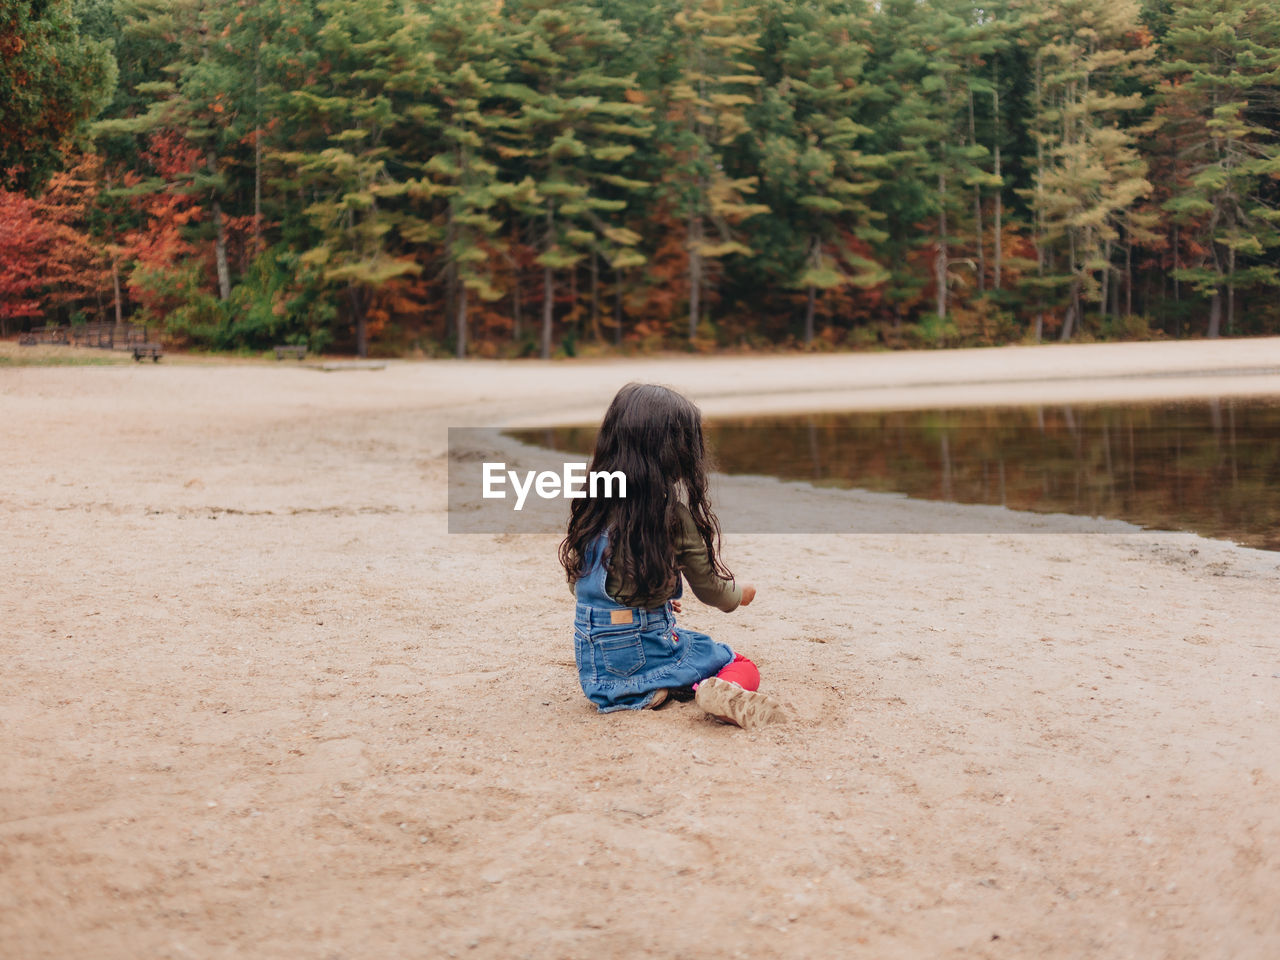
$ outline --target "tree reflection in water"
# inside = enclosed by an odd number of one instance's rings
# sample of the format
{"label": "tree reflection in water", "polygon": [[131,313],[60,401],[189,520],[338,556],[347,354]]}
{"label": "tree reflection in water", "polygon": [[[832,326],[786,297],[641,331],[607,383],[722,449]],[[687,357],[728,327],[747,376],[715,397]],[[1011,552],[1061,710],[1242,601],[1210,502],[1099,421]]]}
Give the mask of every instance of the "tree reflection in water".
{"label": "tree reflection in water", "polygon": [[[836,413],[710,421],[706,429],[721,472],[762,475],[822,485],[900,493],[920,499],[1005,506],[1013,509],[1122,519],[1152,529],[1189,531],[1265,549],[1280,550],[1280,398],[1147,404],[1056,406]],[[519,439],[558,450],[589,453],[594,441],[594,427],[517,432]]]}

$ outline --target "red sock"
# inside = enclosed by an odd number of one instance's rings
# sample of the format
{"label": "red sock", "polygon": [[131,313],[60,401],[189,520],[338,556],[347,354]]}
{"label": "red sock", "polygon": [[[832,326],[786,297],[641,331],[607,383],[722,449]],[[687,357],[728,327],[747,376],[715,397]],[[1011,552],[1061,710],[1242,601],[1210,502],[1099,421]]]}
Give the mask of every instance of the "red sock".
{"label": "red sock", "polygon": [[734,660],[719,671],[717,677],[723,680],[737,684],[747,691],[757,691],[760,684],[760,677],[758,669],[754,663],[740,654],[735,654]]}

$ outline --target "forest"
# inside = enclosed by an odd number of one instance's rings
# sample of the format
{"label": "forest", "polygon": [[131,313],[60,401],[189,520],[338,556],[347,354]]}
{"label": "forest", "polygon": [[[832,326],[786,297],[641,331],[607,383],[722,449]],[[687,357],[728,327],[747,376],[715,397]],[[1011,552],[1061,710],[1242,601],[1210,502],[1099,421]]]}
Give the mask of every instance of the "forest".
{"label": "forest", "polygon": [[0,335],[42,325],[129,321],[157,326],[169,341],[198,349],[253,351],[284,343],[364,355],[569,356],[615,350],[940,347],[1020,342],[1280,334],[1280,10],[1272,0],[587,0],[5,0],[0,26]]}

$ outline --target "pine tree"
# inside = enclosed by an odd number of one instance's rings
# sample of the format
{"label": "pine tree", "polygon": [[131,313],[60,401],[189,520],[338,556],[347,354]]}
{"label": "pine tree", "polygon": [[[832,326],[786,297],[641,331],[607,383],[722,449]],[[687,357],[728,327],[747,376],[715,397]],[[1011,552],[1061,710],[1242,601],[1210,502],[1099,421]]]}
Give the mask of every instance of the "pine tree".
{"label": "pine tree", "polygon": [[[1059,339],[1068,341],[1082,318],[1085,300],[1101,303],[1112,268],[1111,255],[1125,223],[1133,224],[1132,209],[1152,188],[1146,177],[1146,163],[1136,149],[1136,129],[1122,125],[1124,116],[1144,106],[1141,93],[1120,92],[1142,71],[1155,53],[1139,23],[1137,3],[1132,0],[1070,0],[1041,7],[1033,23],[1038,47],[1033,57],[1032,121],[1037,153],[1034,187],[1023,191],[1036,214],[1040,275],[1036,281],[1047,297],[1065,292],[1065,313]],[[1038,318],[1037,339],[1043,322]]]}
{"label": "pine tree", "polygon": [[1164,206],[1183,229],[1194,235],[1205,254],[1202,263],[1177,270],[1176,276],[1210,299],[1209,338],[1220,335],[1225,300],[1226,332],[1234,333],[1236,290],[1280,284],[1280,273],[1266,252],[1280,246],[1280,216],[1271,182],[1280,177],[1280,146],[1273,130],[1264,126],[1280,94],[1280,20],[1272,4],[1253,0],[1197,0],[1174,9],[1166,41],[1168,56],[1164,69],[1169,79],[1160,92],[1173,122],[1178,117],[1179,158],[1185,178]]}
{"label": "pine tree", "polygon": [[[988,181],[981,165],[987,155],[986,147],[975,142],[971,108],[973,80],[970,74],[976,58],[988,49],[983,30],[972,22],[974,10],[969,0],[932,0],[926,5],[917,40],[931,55],[920,84],[932,110],[916,134],[922,134],[926,160],[920,172],[937,183],[933,203],[937,219],[934,261],[935,314],[939,323],[947,318],[949,305],[950,267],[960,262],[980,278],[979,261],[956,255],[953,248],[959,243],[960,222],[967,213],[967,187],[980,186]],[[975,217],[973,248],[981,249],[981,228]]]}
{"label": "pine tree", "polygon": [[806,291],[803,342],[813,342],[818,291],[833,291],[849,285],[866,288],[882,283],[890,274],[865,254],[868,244],[882,241],[887,235],[874,224],[882,215],[870,209],[865,199],[881,184],[877,177],[887,167],[883,158],[865,153],[858,147],[871,130],[855,121],[867,91],[861,77],[866,49],[857,39],[866,32],[865,20],[846,11],[848,5],[822,1],[798,7],[779,3],[784,40],[778,55],[780,78],[766,91],[764,113],[770,117],[762,151],[761,168],[770,215],[753,219],[755,229],[765,221],[787,220],[790,245],[802,244],[803,255],[793,267],[786,284]]}
{"label": "pine tree", "polygon": [[409,184],[395,172],[397,136],[408,123],[407,105],[421,101],[429,75],[427,52],[415,44],[402,6],[389,0],[326,0],[318,6],[326,20],[315,38],[325,83],[290,92],[301,122],[325,136],[308,151],[280,151],[275,158],[293,167],[312,200],[305,212],[319,233],[301,261],[318,268],[326,281],[342,287],[354,329],[357,355],[368,355],[371,310],[379,291],[400,278],[420,273],[422,268],[412,258],[402,255],[394,241],[400,236],[417,234],[424,226],[402,208]]}
{"label": "pine tree", "polygon": [[672,6],[670,44],[679,72],[665,91],[665,132],[672,155],[666,179],[677,213],[686,222],[688,262],[688,337],[697,338],[710,282],[708,264],[735,254],[750,254],[750,248],[734,236],[733,228],[747,218],[768,212],[768,205],[746,202],[745,197],[757,189],[756,175],[734,176],[733,156],[737,145],[751,133],[745,110],[754,103],[762,79],[750,57],[758,50],[758,34],[750,30],[758,12],[733,0],[677,0]]}
{"label": "pine tree", "polygon": [[428,10],[423,41],[432,54],[431,75],[427,101],[408,110],[421,124],[425,150],[436,151],[423,166],[424,180],[410,191],[434,199],[442,206],[437,226],[419,236],[407,235],[408,240],[431,238],[443,244],[454,323],[456,356],[463,357],[467,353],[469,297],[473,294],[485,301],[495,301],[504,294],[493,279],[492,258],[501,245],[498,239],[503,224],[500,205],[530,196],[532,181],[515,184],[502,181],[495,147],[498,131],[505,118],[498,92],[508,73],[501,23],[493,10],[462,0],[444,0]]}
{"label": "pine tree", "polygon": [[[877,152],[886,158],[896,175],[876,197],[876,207],[886,215],[890,233],[884,252],[887,262],[904,264],[926,245],[932,248],[930,258],[937,336],[948,316],[952,266],[963,265],[976,272],[977,262],[967,255],[959,232],[969,208],[969,187],[991,181],[980,165],[988,153],[985,147],[972,141],[969,119],[970,85],[969,69],[982,48],[983,33],[966,19],[974,13],[971,4],[946,0],[917,3],[912,0],[889,0],[881,5],[872,22],[873,64],[867,75],[872,84],[866,123],[875,130],[872,141]],[[917,299],[926,282],[899,267],[886,292],[898,322],[902,305]],[[932,220],[932,238],[927,240],[915,226],[926,220]]]}
{"label": "pine tree", "polygon": [[522,194],[522,205],[540,238],[537,261],[543,272],[541,356],[550,358],[554,323],[555,272],[574,269],[595,252],[617,269],[645,262],[635,249],[640,237],[616,221],[616,215],[627,208],[627,196],[646,190],[647,183],[622,174],[623,164],[636,150],[635,143],[653,132],[645,123],[650,110],[625,95],[634,88],[635,76],[613,73],[613,56],[625,49],[627,39],[616,23],[603,20],[591,5],[579,2],[565,3],[554,0],[522,0],[506,8],[512,17],[514,69],[502,92],[519,102],[519,110],[504,123],[505,141],[497,148],[513,170],[509,182],[520,172],[533,178],[534,189]]}

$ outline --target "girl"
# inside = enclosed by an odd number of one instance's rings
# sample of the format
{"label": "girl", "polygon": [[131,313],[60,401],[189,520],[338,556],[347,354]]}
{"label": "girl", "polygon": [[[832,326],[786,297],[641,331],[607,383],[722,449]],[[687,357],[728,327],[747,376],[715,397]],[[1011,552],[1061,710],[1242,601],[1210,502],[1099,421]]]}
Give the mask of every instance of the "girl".
{"label": "girl", "polygon": [[753,663],[707,635],[676,626],[674,614],[681,612],[682,574],[698,598],[727,612],[753,601],[755,588],[738,585],[716,555],[721,532],[707,500],[707,461],[699,409],[683,395],[662,386],[631,383],[619,390],[607,411],[598,434],[591,471],[620,471],[626,476],[626,497],[574,498],[567,533],[558,553],[576,597],[575,652],[582,689],[601,712],[659,707],[670,699],[688,699],[694,690],[698,706],[720,721],[747,727],[782,719],[780,706],[758,691],[759,674]]}

